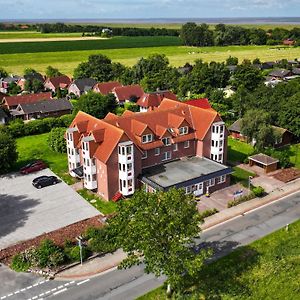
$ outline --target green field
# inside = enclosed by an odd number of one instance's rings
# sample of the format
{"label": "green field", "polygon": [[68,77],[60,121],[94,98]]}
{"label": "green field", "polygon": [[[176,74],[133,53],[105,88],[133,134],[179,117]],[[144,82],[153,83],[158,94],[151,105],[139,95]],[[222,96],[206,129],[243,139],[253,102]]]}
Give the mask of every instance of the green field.
{"label": "green field", "polygon": [[[187,293],[186,297],[181,299],[192,299],[245,300],[260,300],[265,299],[296,300],[300,299],[300,237],[300,221],[290,225],[288,231],[282,229],[272,234],[245,247],[240,248],[229,255],[211,264],[204,267],[195,278],[194,283],[191,283],[193,292]],[[141,300],[158,300],[166,299],[165,288],[160,288],[137,299]]]}
{"label": "green field", "polygon": [[158,37],[152,36],[150,37],[114,37],[110,39],[89,40],[67,41],[57,41],[35,42],[31,42],[1,43],[0,48],[0,54],[34,53],[45,52],[77,51],[92,50],[117,49],[130,48],[139,48],[161,46],[176,46],[181,45],[181,40],[177,37],[166,36]]}
{"label": "green field", "polygon": [[0,31],[0,39],[25,39],[52,38],[64,38],[68,37],[72,38],[77,37],[81,37],[82,33],[50,33],[46,34],[38,32],[32,31],[21,31],[23,32],[17,31]]}
{"label": "green field", "polygon": [[252,154],[253,154],[254,150],[253,146],[245,142],[242,142],[233,138],[229,137],[228,140],[228,161],[235,164],[236,163],[243,163],[246,158]]}
{"label": "green field", "polygon": [[[11,54],[4,54],[0,55],[0,67],[6,68],[9,73],[22,74],[25,67],[31,67],[40,72],[44,73],[47,66],[50,65],[57,68],[64,73],[68,75],[72,75],[74,70],[80,62],[87,60],[88,56],[92,54],[104,54],[108,56],[114,61],[122,63],[128,66],[132,66],[137,62],[139,58],[147,56],[154,53],[161,53],[167,55],[170,61],[173,66],[181,66],[188,62],[192,63],[197,59],[202,59],[205,61],[225,61],[229,55],[238,57],[241,62],[244,59],[253,59],[259,57],[261,60],[266,61],[285,58],[290,59],[300,58],[300,47],[294,48],[286,48],[280,47],[276,48],[267,46],[239,46],[217,47],[204,47],[200,48],[180,46],[171,46],[149,47],[150,46],[141,48],[96,50],[72,51],[31,53]],[[19,42],[18,46],[22,49],[22,45]]]}

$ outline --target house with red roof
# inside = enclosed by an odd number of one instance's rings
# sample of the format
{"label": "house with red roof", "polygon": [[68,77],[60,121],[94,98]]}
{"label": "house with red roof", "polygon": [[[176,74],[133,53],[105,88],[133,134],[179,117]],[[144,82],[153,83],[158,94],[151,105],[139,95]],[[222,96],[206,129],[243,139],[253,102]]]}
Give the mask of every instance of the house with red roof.
{"label": "house with red roof", "polygon": [[14,96],[7,96],[3,97],[2,101],[2,105],[3,107],[9,109],[7,110],[12,110],[17,108],[19,104],[23,104],[32,103],[38,102],[44,100],[51,100],[52,98],[52,93],[50,92],[44,92],[46,93],[30,94]]}
{"label": "house with red roof", "polygon": [[112,92],[115,96],[117,101],[119,104],[123,104],[126,102],[136,102],[144,93],[144,92],[141,86],[136,84],[136,85],[119,86],[114,88],[113,88]]}
{"label": "house with red roof", "polygon": [[63,89],[68,89],[68,88],[72,81],[70,80],[72,79],[65,75],[61,75],[63,76],[59,76],[47,78],[45,82],[44,83],[45,89],[51,90],[52,92],[56,92],[56,91],[58,88]]}
{"label": "house with red roof", "polygon": [[117,87],[121,87],[123,85],[120,82],[116,81],[112,81],[110,82],[106,82],[98,83],[93,87],[93,91],[97,93],[99,93],[103,95],[109,95],[107,94],[112,93],[113,89]]}
{"label": "house with red roof", "polygon": [[171,91],[165,90],[167,91],[160,91],[149,93],[144,93],[139,99],[137,102],[137,104],[140,108],[140,112],[145,112],[153,110],[160,105],[162,100],[165,98],[167,98],[173,100],[177,100],[177,96],[173,93]]}
{"label": "house with red roof", "polygon": [[98,119],[79,111],[66,132],[69,171],[72,176],[82,178],[84,187],[97,193],[106,200],[117,199],[121,196],[130,196],[139,188],[144,187],[148,192],[159,191],[166,191],[171,188],[183,188],[187,194],[191,193],[197,196],[224,188],[230,184],[231,168],[226,166],[227,154],[227,129],[219,114],[214,109],[206,109],[185,103],[164,98],[158,107],[144,113],[135,113],[127,111],[121,116],[110,113],[103,119]]}
{"label": "house with red roof", "polygon": [[190,100],[186,102],[185,103],[189,105],[195,106],[203,109],[210,109],[212,108],[210,104],[208,99],[206,98],[202,98],[200,99],[196,99]]}

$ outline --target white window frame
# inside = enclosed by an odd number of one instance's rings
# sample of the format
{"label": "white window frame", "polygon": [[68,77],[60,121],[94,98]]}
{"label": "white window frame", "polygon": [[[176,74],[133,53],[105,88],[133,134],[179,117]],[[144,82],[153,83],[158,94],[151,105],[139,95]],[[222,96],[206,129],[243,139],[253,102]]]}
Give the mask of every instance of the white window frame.
{"label": "white window frame", "polygon": [[179,130],[179,135],[183,135],[188,134],[188,126],[182,126],[184,127],[180,127]]}
{"label": "white window frame", "polygon": [[162,141],[165,146],[167,146],[171,145],[171,138],[169,137],[166,137],[162,138]]}
{"label": "white window frame", "polygon": [[145,150],[144,152],[143,150],[142,159],[146,159],[147,157],[147,150]]}
{"label": "white window frame", "polygon": [[214,178],[207,180],[207,187],[211,187],[215,185],[215,178]]}
{"label": "white window frame", "polygon": [[184,144],[184,148],[186,149],[190,147],[190,141],[185,141]]}
{"label": "white window frame", "polygon": [[173,146],[173,150],[174,152],[178,151],[178,143],[175,143]]}
{"label": "white window frame", "polygon": [[142,138],[142,142],[143,144],[152,142],[153,140],[153,135],[151,134],[145,134],[147,135],[143,135]]}
{"label": "white window frame", "polygon": [[160,148],[155,148],[154,152],[155,150],[155,156],[161,155],[160,154]]}
{"label": "white window frame", "polygon": [[170,160],[172,157],[171,151],[167,151],[163,153],[163,157],[162,161]]}
{"label": "white window frame", "polygon": [[218,184],[225,183],[226,181],[226,175],[221,175],[223,176],[219,176],[218,179]]}

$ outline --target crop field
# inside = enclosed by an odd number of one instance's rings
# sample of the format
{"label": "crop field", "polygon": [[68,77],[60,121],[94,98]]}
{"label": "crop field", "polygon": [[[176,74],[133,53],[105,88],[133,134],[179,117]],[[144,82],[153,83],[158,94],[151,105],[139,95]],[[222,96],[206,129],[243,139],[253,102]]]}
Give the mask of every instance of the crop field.
{"label": "crop field", "polygon": [[161,37],[152,36],[150,37],[116,37],[109,39],[90,40],[70,41],[60,41],[40,42],[8,43],[2,43],[0,47],[0,54],[30,53],[45,52],[75,51],[91,50],[110,49],[135,48],[149,47],[160,46],[176,46],[181,44],[180,38],[176,37],[165,36]]}
{"label": "crop field", "polygon": [[[164,53],[169,59],[172,66],[181,66],[188,62],[192,63],[197,59],[201,59],[205,61],[225,61],[230,55],[238,57],[241,62],[244,59],[252,59],[259,58],[264,61],[275,60],[284,58],[291,59],[300,58],[300,47],[292,47],[288,48],[269,46],[239,46],[217,47],[204,47],[200,48],[181,46],[150,46],[150,42],[148,39],[148,46],[140,40],[140,44],[134,39],[130,46],[136,46],[133,48],[124,48],[129,46],[125,39],[121,39],[122,43],[116,46],[109,45],[112,47],[118,47],[118,49],[102,49],[75,51],[69,52],[67,48],[65,51],[55,52],[26,53],[4,54],[0,55],[0,67],[6,68],[9,73],[21,74],[26,67],[31,67],[44,74],[46,68],[50,65],[57,68],[62,72],[68,75],[72,75],[74,70],[80,62],[87,60],[88,56],[92,54],[105,54],[114,61],[122,63],[128,66],[132,66],[142,57],[146,57],[154,53]],[[23,43],[18,43],[18,48],[24,51]],[[107,40],[103,40],[98,43],[104,43]],[[95,41],[86,41],[90,43]],[[78,41],[74,44],[78,45]],[[1,43],[0,49],[3,47]],[[75,42],[68,42],[73,44]],[[67,42],[63,43],[68,45]]]}
{"label": "crop field", "polygon": [[82,33],[50,33],[46,34],[38,32],[32,31],[0,31],[0,40],[3,39],[33,39],[46,38],[68,38],[81,37]]}

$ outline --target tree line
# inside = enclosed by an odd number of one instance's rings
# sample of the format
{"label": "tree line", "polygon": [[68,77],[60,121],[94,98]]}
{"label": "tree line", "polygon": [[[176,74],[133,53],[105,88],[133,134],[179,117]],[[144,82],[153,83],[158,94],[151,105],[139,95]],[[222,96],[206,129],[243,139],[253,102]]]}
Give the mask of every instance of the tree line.
{"label": "tree line", "polygon": [[273,45],[282,44],[283,40],[288,39],[292,39],[296,41],[300,39],[300,28],[296,27],[290,30],[277,27],[273,29],[264,30],[260,28],[246,28],[241,26],[218,24],[212,29],[205,23],[198,25],[192,22],[188,22],[181,27],[180,36],[184,45],[191,46],[217,46],[240,45]]}

